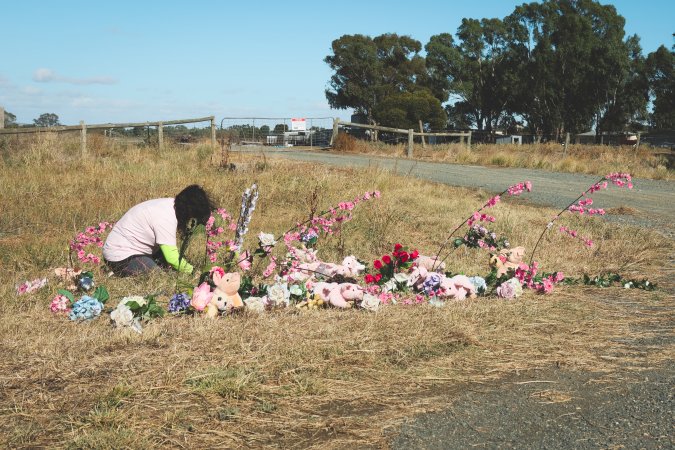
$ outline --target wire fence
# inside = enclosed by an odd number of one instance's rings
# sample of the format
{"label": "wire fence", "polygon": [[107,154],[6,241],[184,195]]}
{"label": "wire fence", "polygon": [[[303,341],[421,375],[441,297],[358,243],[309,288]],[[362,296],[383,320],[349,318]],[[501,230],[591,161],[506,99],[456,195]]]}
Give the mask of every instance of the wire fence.
{"label": "wire fence", "polygon": [[226,117],[221,120],[218,136],[228,138],[233,146],[267,146],[279,148],[296,147],[329,147],[333,131],[333,117],[298,118],[232,117]]}

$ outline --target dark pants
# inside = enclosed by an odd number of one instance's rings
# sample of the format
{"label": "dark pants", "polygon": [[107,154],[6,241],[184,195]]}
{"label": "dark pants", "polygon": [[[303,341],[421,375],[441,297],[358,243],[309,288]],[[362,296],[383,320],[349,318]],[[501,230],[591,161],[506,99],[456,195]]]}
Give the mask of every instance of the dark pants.
{"label": "dark pants", "polygon": [[148,273],[155,269],[168,267],[168,264],[164,258],[160,250],[150,256],[146,255],[134,255],[120,261],[105,261],[106,265],[112,270],[114,274],[122,277],[138,275],[139,274]]}

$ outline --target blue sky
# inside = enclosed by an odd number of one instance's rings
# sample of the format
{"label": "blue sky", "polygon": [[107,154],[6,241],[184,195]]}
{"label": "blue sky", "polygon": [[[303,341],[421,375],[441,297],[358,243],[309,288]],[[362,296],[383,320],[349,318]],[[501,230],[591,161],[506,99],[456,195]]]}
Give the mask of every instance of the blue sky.
{"label": "blue sky", "polygon": [[[324,94],[331,72],[322,59],[330,52],[331,42],[342,35],[359,33],[374,36],[388,32],[409,35],[425,44],[433,34],[455,32],[462,18],[504,17],[523,1],[500,0],[460,1],[361,1],[343,0],[339,2],[261,1],[236,2],[214,1],[128,1],[102,2],[60,1],[11,2],[0,7],[0,22],[4,40],[0,56],[0,105],[17,116],[18,123],[30,123],[43,112],[57,113],[64,124],[73,124],[83,120],[90,123],[164,120],[205,116],[310,117],[348,117],[349,112],[330,110]],[[671,48],[675,19],[675,2],[664,0],[618,0],[612,3],[626,19],[626,33],[640,35],[645,54],[663,44]]]}

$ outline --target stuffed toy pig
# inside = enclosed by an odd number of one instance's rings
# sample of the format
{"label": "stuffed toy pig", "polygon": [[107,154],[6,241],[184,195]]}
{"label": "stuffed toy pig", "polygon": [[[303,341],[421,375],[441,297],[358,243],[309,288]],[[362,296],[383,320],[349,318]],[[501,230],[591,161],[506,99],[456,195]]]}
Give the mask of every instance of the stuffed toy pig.
{"label": "stuffed toy pig", "polygon": [[359,262],[355,256],[351,255],[344,258],[342,262],[341,266],[347,269],[347,274],[344,275],[346,276],[356,277],[362,274],[365,270],[365,265]]}
{"label": "stuffed toy pig", "polygon": [[321,282],[314,284],[314,293],[327,303],[339,308],[351,308],[354,302],[363,299],[363,288],[354,283],[332,283]]}
{"label": "stuffed toy pig", "polygon": [[456,275],[450,278],[444,276],[441,280],[440,287],[443,292],[443,297],[453,298],[459,300],[465,299],[467,295],[473,298],[476,296],[475,288],[469,279],[469,278],[463,275]]}

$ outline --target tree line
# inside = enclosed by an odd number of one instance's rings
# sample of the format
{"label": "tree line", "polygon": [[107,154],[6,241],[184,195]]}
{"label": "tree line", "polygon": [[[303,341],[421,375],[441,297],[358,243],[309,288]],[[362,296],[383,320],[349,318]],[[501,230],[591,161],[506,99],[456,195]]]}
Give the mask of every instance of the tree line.
{"label": "tree line", "polygon": [[[34,119],[32,124],[30,126],[42,127],[46,127],[57,126],[61,125],[58,115],[51,113],[42,113],[38,118]],[[16,121],[16,115],[6,110],[4,112],[4,123],[5,127],[10,128],[19,127],[19,125]]]}
{"label": "tree line", "polygon": [[420,120],[429,129],[459,129],[474,128],[489,132],[499,129],[511,130],[520,125],[536,136],[583,132],[595,127],[597,132],[645,129],[675,129],[675,89],[674,52],[663,46],[644,57],[638,35],[625,36],[625,20],[612,5],[603,5],[593,0],[547,0],[518,6],[505,18],[463,19],[455,34],[443,33],[432,36],[422,52],[422,44],[411,37],[388,33],[372,38],[361,34],[345,35],[332,42],[332,52],[324,60],[334,72],[329,81],[326,97],[331,107],[338,109],[352,108],[369,122],[401,128],[417,128]]}

